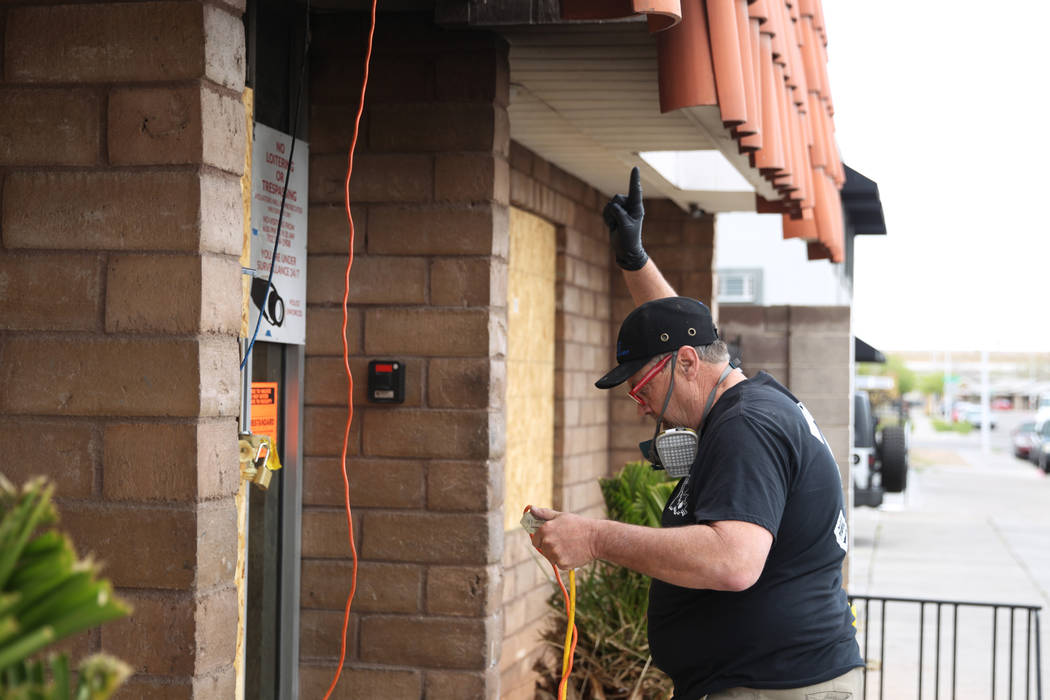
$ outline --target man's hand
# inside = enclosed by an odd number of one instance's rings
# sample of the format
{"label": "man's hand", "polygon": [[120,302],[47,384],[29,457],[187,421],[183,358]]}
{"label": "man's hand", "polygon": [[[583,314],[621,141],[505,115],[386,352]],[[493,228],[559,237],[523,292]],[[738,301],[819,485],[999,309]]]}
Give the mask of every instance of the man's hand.
{"label": "man's hand", "polygon": [[531,537],[534,546],[549,560],[560,569],[566,570],[580,568],[597,558],[595,543],[597,538],[597,527],[598,521],[569,513],[561,513],[552,509],[532,507],[531,511],[534,516],[546,521]]}
{"label": "man's hand", "polygon": [[617,194],[609,202],[603,210],[603,218],[608,226],[617,264],[624,270],[633,271],[641,269],[649,259],[641,244],[642,223],[644,216],[639,168],[634,167],[631,172],[628,196]]}

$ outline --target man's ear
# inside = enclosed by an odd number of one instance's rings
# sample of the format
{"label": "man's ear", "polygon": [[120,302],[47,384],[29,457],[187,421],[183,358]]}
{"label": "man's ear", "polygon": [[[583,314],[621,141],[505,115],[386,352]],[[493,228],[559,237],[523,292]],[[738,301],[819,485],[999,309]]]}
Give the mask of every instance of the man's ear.
{"label": "man's ear", "polygon": [[676,363],[682,372],[684,377],[688,379],[694,378],[698,370],[700,360],[695,348],[689,345],[680,347],[678,351]]}

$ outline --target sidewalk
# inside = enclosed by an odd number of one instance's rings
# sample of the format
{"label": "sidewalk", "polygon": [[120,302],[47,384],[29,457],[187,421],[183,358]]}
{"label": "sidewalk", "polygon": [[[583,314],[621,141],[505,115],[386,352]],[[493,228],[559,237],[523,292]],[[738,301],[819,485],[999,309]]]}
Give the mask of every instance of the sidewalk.
{"label": "sidewalk", "polygon": [[[937,434],[923,416],[916,416],[916,428],[911,437],[911,467],[906,494],[889,494],[881,509],[859,508],[854,511],[852,560],[849,589],[852,594],[1044,606],[1041,615],[1044,690],[1050,663],[1050,478],[1010,454],[1004,428],[999,431],[991,452],[982,454],[978,435]],[[919,606],[891,603],[887,608],[885,660],[877,645],[880,608],[872,603],[867,657],[870,669],[884,668],[886,685],[882,698],[918,698]],[[958,667],[955,698],[992,698],[992,609],[960,608],[958,628]],[[996,629],[998,645],[995,697],[1009,697],[1009,613],[1000,609]],[[934,698],[936,606],[927,606],[923,624],[924,687],[922,697]],[[941,642],[940,697],[951,698],[952,664],[951,610],[945,608]],[[1025,615],[1017,615],[1014,628],[1015,652],[1013,697],[1024,697]],[[868,698],[878,697],[878,673],[868,673]]]}

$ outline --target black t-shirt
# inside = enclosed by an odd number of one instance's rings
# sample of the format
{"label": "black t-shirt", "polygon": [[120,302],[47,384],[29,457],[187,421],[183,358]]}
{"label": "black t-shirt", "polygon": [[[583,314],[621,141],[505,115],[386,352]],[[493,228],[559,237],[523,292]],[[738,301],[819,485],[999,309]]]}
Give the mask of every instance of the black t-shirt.
{"label": "black t-shirt", "polygon": [[674,679],[676,700],[692,700],[728,687],[795,688],[823,682],[862,665],[847,597],[841,586],[841,565],[849,545],[840,474],[829,447],[811,415],[795,397],[765,372],[728,389],[710,411],[690,474],[679,483],[663,512],[664,528],[731,520],[758,524],[775,536],[761,576],[753,586],[742,592],[689,589],[653,579],[650,592],[649,637],[654,663]]}

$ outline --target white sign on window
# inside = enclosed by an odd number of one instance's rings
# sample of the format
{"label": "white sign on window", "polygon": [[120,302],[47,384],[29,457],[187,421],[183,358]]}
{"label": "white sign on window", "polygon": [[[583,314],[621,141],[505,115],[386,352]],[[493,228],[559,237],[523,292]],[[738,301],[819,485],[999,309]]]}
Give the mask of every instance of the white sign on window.
{"label": "white sign on window", "polygon": [[[254,129],[252,160],[251,241],[251,265],[254,269],[251,292],[251,309],[250,330],[254,330],[261,311],[262,317],[257,340],[290,344],[305,344],[309,144],[296,138],[294,156],[291,152],[291,136],[256,122]],[[282,216],[281,205],[288,173],[287,190]],[[273,257],[275,241],[279,243],[277,255]],[[277,231],[279,218],[281,230],[278,242]],[[271,260],[273,264],[273,274],[270,278]],[[288,157],[292,157],[290,174]]]}

